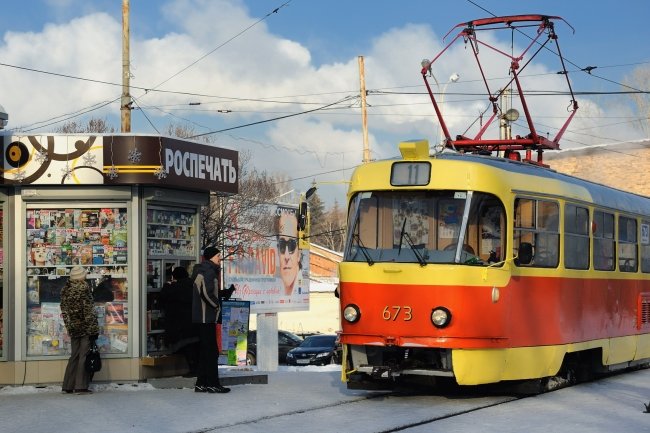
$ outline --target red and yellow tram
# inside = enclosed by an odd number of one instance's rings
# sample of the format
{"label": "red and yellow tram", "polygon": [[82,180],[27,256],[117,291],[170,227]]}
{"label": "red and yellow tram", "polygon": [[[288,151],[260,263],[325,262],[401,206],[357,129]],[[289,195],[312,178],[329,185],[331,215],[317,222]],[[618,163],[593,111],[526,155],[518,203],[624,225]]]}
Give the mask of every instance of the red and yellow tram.
{"label": "red and yellow tram", "polygon": [[348,237],[344,257],[339,269],[344,378],[350,388],[388,387],[410,378],[420,382],[447,377],[464,386],[563,375],[574,377],[650,363],[650,199],[558,173],[541,165],[488,156],[445,152],[430,156],[426,140],[400,143],[401,159],[370,162],[355,169],[349,189]]}

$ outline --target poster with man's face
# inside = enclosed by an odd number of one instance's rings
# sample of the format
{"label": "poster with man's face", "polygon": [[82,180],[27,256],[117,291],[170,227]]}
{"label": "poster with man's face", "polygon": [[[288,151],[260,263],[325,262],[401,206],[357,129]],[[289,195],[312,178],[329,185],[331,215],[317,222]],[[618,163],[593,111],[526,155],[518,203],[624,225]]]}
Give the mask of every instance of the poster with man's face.
{"label": "poster with man's face", "polygon": [[298,207],[278,205],[267,207],[274,217],[271,232],[264,240],[255,245],[245,254],[241,254],[223,262],[226,287],[233,283],[236,289],[233,295],[234,298],[251,301],[251,313],[290,311],[304,311],[309,309],[309,251],[300,249],[298,234]]}

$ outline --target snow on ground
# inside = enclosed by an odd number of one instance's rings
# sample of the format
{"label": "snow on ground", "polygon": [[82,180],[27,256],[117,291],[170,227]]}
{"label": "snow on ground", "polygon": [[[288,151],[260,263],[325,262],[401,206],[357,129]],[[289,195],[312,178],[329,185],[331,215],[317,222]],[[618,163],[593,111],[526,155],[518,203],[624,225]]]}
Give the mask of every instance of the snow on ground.
{"label": "snow on ground", "polygon": [[[149,383],[94,383],[90,385],[90,389],[95,392],[109,391],[120,392],[126,392],[149,391],[157,389]],[[0,396],[33,394],[42,393],[61,393],[62,389],[61,385],[45,385],[41,386],[25,385],[23,386],[8,386],[0,387]],[[340,365],[329,365],[325,366],[279,366],[277,371],[292,372],[331,372],[333,371],[340,372]],[[243,368],[219,366],[220,374],[228,374],[228,371],[242,372],[251,371],[257,372],[256,368],[246,367]]]}
{"label": "snow on ground", "polygon": [[[340,380],[340,365],[321,367],[294,367],[280,366],[277,372],[267,372],[268,384],[233,385],[229,394],[203,394],[192,392],[190,379],[185,379],[183,387],[160,389],[146,383],[100,383],[90,386],[95,392],[91,395],[61,394],[60,384],[41,387],[27,386],[7,386],[0,389],[0,430],[4,433],[22,433],[83,432],[105,430],[134,433],[216,432],[239,433],[284,433],[298,431],[373,433],[385,431],[467,433],[493,431],[503,433],[546,433],[550,432],[571,433],[650,432],[650,413],[646,412],[645,405],[650,403],[650,369],[612,376],[598,381],[518,400],[512,396],[490,395],[388,395],[348,389]],[[221,367],[220,374],[259,372],[255,369]]]}

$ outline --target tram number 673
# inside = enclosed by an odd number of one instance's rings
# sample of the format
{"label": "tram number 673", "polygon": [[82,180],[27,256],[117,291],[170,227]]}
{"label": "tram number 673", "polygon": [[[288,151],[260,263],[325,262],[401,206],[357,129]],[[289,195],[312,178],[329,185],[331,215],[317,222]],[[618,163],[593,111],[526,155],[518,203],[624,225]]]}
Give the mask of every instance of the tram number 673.
{"label": "tram number 673", "polygon": [[403,321],[408,321],[412,320],[412,308],[409,306],[385,306],[383,310],[382,315],[383,319],[387,321],[396,321],[400,317]]}

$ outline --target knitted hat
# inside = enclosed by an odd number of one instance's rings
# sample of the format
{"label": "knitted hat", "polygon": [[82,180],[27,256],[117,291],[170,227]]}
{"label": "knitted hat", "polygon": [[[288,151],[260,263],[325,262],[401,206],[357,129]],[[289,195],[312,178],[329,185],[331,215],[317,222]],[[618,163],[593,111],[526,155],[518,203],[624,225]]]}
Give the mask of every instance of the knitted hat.
{"label": "knitted hat", "polygon": [[173,269],[172,273],[173,279],[177,280],[190,277],[187,271],[184,267],[178,266]]}
{"label": "knitted hat", "polygon": [[70,279],[73,280],[82,280],[86,278],[86,272],[84,268],[80,266],[77,266],[73,267],[70,273]]}
{"label": "knitted hat", "polygon": [[204,251],[203,255],[204,259],[208,260],[212,259],[215,255],[219,254],[220,250],[215,247],[207,247]]}

